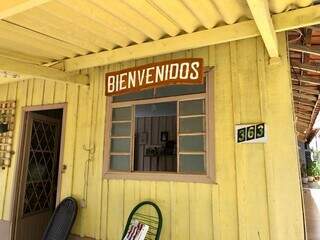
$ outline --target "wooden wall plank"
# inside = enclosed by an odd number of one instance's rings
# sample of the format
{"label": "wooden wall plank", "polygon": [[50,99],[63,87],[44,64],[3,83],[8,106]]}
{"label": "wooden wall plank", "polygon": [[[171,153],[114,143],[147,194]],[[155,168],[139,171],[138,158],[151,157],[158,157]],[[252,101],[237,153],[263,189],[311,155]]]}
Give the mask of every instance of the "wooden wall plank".
{"label": "wooden wall plank", "polygon": [[[281,64],[274,66],[266,66],[266,74],[265,103],[268,107],[264,114],[267,123],[269,127],[268,135],[270,140],[265,145],[266,170],[270,223],[270,239],[303,239],[303,224],[301,196],[299,177],[300,173],[299,169],[296,137],[294,130],[293,103],[291,93],[291,85],[289,67],[288,69],[286,39],[285,32],[277,35],[279,42],[279,49],[281,57]],[[286,226],[285,230],[278,226]]]}
{"label": "wooden wall plank", "polygon": [[192,52],[192,56],[196,58],[199,57],[203,58],[204,66],[208,66],[209,64],[209,47],[203,47],[201,48],[193,49]]}
{"label": "wooden wall plank", "polygon": [[[74,156],[73,181],[72,182],[72,193],[77,199],[81,200],[83,204],[87,207],[87,195],[89,176],[86,171],[88,171],[88,164],[91,164],[90,160],[91,156],[84,148],[89,148],[89,140],[90,123],[87,118],[89,110],[88,97],[88,91],[83,88],[79,88],[78,96],[78,109],[77,116],[75,124],[77,129],[77,133],[74,140],[74,149],[75,147]],[[85,208],[79,208],[79,216],[76,220],[81,222],[75,225],[74,231],[78,232],[83,237],[83,230],[81,226],[85,218],[84,214]]]}
{"label": "wooden wall plank", "polygon": [[113,240],[119,239],[119,238],[122,234],[123,230],[124,206],[123,207],[124,199],[124,180],[109,180],[109,184],[108,189],[109,187],[108,204],[108,214],[107,218],[108,223],[107,230],[108,236],[107,234],[107,239]]}
{"label": "wooden wall plank", "polygon": [[[94,209],[94,211],[87,211],[87,218],[94,219],[91,224],[88,225],[86,224],[85,232],[87,236],[91,236],[97,239],[100,239],[100,235],[99,231],[100,227],[100,217],[101,209],[105,206],[103,202],[101,202],[102,195],[102,181],[101,183],[102,175],[103,164],[104,154],[103,156],[104,148],[104,139],[105,117],[105,111],[100,110],[106,108],[106,102],[104,92],[100,90],[104,88],[103,73],[102,69],[99,68],[94,70],[95,72],[93,81],[98,83],[95,88],[98,94],[97,103],[96,105],[93,101],[92,106],[96,109],[92,111],[92,116],[87,116],[94,120],[93,115],[97,119],[91,122],[95,125],[95,134],[91,133],[90,139],[90,147],[95,147],[95,154],[93,154],[93,159],[90,166],[89,170],[89,186],[95,186],[92,188],[89,187],[88,196],[88,209]],[[93,234],[89,234],[90,233],[95,233]]]}
{"label": "wooden wall plank", "polygon": [[64,163],[63,163],[66,167],[65,171],[62,175],[62,183],[60,197],[62,199],[72,194],[73,173],[74,163],[75,144],[74,139],[76,139],[77,133],[77,125],[78,103],[78,98],[79,90],[77,86],[71,84],[67,86],[66,91],[67,95],[67,99],[68,104],[66,116],[65,140],[64,153]]}
{"label": "wooden wall plank", "polygon": [[106,180],[103,180],[102,192],[102,196],[101,201],[103,203],[103,207],[101,209],[100,220],[101,224],[100,229],[100,235],[101,239],[107,239],[108,234],[107,230],[108,226],[108,203],[109,189],[108,184],[110,183]]}
{"label": "wooden wall plank", "polygon": [[[269,239],[268,217],[265,174],[263,148],[262,144],[255,145],[247,144],[237,144],[238,153],[236,157],[237,169],[237,182],[239,209],[239,220],[242,224],[240,225],[241,229],[241,237],[251,239],[257,237]],[[256,38],[245,41],[237,41],[237,47],[237,77],[235,81],[239,81],[236,87],[239,99],[235,101],[240,102],[235,111],[239,111],[239,119],[235,119],[237,123],[245,124],[246,123],[262,122],[260,111],[260,97],[257,67],[257,57]],[[253,174],[255,177],[255,182],[250,181]],[[249,211],[252,207],[256,211]],[[259,189],[259,194],[257,194],[256,189]]]}
{"label": "wooden wall plank", "polygon": [[157,188],[156,195],[156,201],[162,212],[163,218],[164,219],[163,224],[163,228],[161,234],[161,238],[166,239],[172,239],[171,232],[171,226],[172,222],[171,215],[171,198],[170,193],[171,195],[170,188],[170,182],[157,182],[156,185],[156,190]]}
{"label": "wooden wall plank", "polygon": [[124,210],[123,225],[125,225],[129,216],[129,215],[134,207],[141,201],[140,195],[140,191],[135,191],[136,189],[136,185],[139,185],[139,181],[127,180],[125,180],[124,185]]}
{"label": "wooden wall plank", "polygon": [[189,186],[189,200],[190,204],[189,207],[190,211],[189,215],[190,223],[189,227],[190,229],[190,239],[203,239],[208,240],[212,239],[213,235],[212,207],[212,199],[211,201],[212,194],[212,190],[210,185],[206,184],[190,183]]}
{"label": "wooden wall plank", "polygon": [[33,95],[34,89],[34,81],[36,80],[32,79],[29,79],[28,81],[27,96],[27,106],[31,106],[32,104]]}
{"label": "wooden wall plank", "polygon": [[43,100],[43,104],[53,104],[54,102],[55,92],[55,88],[56,82],[52,81],[45,81],[44,86]]}
{"label": "wooden wall plank", "polygon": [[34,79],[33,84],[32,102],[32,105],[42,105],[43,101],[44,93],[44,86],[45,80],[41,79]]}
{"label": "wooden wall plank", "polygon": [[214,240],[218,239],[218,240],[222,239],[221,236],[221,232],[220,225],[221,227],[220,221],[220,217],[221,211],[220,213],[219,195],[220,197],[219,185],[216,184],[212,186],[212,208],[213,230],[213,238]]}
{"label": "wooden wall plank", "polygon": [[[4,219],[4,211],[5,201],[5,197],[7,193],[6,191],[8,176],[8,168],[4,168],[6,169],[0,169],[0,214],[0,219]],[[4,101],[9,100],[10,97],[12,99],[10,100],[14,100],[15,99],[15,95],[13,98],[13,94],[15,94],[16,88],[16,83],[14,84],[6,84],[0,93],[0,101]]]}
{"label": "wooden wall plank", "polygon": [[214,105],[215,127],[215,165],[216,181],[219,185],[220,190],[219,194],[220,212],[221,212],[219,221],[220,239],[238,239],[238,207],[236,191],[235,151],[234,140],[234,127],[232,83],[230,51],[230,44],[222,44],[216,46],[215,51],[216,67],[214,71],[215,77],[214,99],[217,104]]}
{"label": "wooden wall plank", "polygon": [[186,51],[178,51],[180,52],[175,52],[171,54],[171,59],[185,58],[186,56]]}
{"label": "wooden wall plank", "polygon": [[172,239],[183,240],[187,240],[191,239],[190,236],[190,209],[189,196],[190,198],[189,189],[189,183],[173,183],[174,188],[172,190],[172,199],[171,199],[174,210],[172,218],[172,222],[174,222],[174,225],[172,233]]}
{"label": "wooden wall plank", "polygon": [[24,106],[26,105],[27,93],[27,81],[21,81],[17,83],[16,104],[15,128],[14,132],[13,141],[13,151],[15,152],[12,157],[11,163],[11,167],[9,169],[7,186],[5,198],[4,213],[3,219],[10,220],[11,218],[11,208],[13,203],[12,199],[15,189],[14,190],[15,182],[15,174],[16,166],[18,161],[19,145],[20,141],[19,136],[21,129],[22,113],[20,109]]}
{"label": "wooden wall plank", "polygon": [[58,82],[55,83],[54,98],[54,102],[57,103],[62,103],[66,102],[66,94],[67,84],[62,83]]}

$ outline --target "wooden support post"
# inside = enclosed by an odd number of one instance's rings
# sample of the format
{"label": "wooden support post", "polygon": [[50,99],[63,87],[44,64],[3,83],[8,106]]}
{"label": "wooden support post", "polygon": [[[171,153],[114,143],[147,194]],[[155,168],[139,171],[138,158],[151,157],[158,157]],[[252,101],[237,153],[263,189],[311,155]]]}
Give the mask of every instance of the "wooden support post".
{"label": "wooden support post", "polygon": [[[276,34],[271,17],[268,2],[267,0],[247,0],[250,9],[256,24],[258,28],[265,45],[266,48],[271,59],[272,58],[278,59],[279,57],[278,44]],[[271,63],[274,62],[279,62],[273,60],[269,62]]]}

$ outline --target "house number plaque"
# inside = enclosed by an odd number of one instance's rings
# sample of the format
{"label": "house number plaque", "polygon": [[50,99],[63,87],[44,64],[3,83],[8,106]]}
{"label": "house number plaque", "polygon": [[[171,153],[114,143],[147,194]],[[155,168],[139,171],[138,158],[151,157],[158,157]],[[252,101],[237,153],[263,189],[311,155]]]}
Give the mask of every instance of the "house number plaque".
{"label": "house number plaque", "polygon": [[236,125],[235,130],[235,135],[236,143],[265,143],[267,140],[267,136],[266,127],[265,123],[259,123],[255,124]]}

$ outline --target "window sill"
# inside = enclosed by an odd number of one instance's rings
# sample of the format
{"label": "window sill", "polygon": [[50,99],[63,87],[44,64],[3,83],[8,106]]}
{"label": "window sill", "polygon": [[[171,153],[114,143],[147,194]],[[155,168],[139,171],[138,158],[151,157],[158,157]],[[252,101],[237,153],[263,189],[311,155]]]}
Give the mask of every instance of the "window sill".
{"label": "window sill", "polygon": [[162,172],[128,172],[114,171],[104,172],[104,178],[107,179],[116,179],[137,180],[143,180],[164,181],[168,181],[187,182],[206,183],[211,184],[215,183],[213,177],[207,175],[187,174],[172,173]]}

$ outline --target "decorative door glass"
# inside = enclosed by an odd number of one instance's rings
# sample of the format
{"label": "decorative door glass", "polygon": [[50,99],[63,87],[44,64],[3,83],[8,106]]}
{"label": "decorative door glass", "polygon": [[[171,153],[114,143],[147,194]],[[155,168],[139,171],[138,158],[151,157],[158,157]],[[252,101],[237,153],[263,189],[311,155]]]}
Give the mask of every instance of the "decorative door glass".
{"label": "decorative door glass", "polygon": [[58,125],[53,122],[49,122],[42,120],[36,120],[34,119],[32,123],[31,139],[29,149],[29,158],[27,171],[26,188],[23,215],[27,215],[38,212],[50,209],[55,204],[54,201],[56,192],[56,174],[58,141]]}

